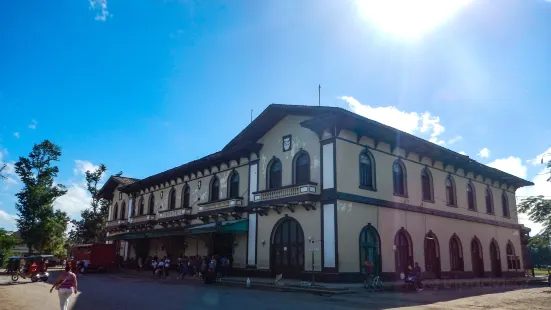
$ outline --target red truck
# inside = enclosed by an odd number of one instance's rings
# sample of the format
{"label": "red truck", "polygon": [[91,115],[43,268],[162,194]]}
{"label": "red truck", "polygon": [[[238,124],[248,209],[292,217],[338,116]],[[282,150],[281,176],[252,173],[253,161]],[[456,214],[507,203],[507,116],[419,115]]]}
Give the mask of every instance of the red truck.
{"label": "red truck", "polygon": [[88,260],[88,270],[99,271],[97,272],[110,270],[115,269],[116,265],[116,251],[115,244],[81,244],[73,246],[72,251],[72,255],[75,260],[79,262],[86,260]]}

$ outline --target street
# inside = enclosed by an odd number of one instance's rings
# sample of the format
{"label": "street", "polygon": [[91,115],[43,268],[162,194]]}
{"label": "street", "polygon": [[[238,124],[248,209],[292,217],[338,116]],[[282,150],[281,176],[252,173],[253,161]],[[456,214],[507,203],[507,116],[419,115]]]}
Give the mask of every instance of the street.
{"label": "street", "polygon": [[[483,288],[473,289],[428,291],[407,293],[391,292],[369,294],[361,293],[328,297],[299,293],[290,293],[218,286],[203,285],[192,279],[177,283],[145,277],[128,276],[121,274],[90,274],[79,278],[79,293],[70,299],[70,309],[77,310],[100,309],[104,310],[111,309],[223,309],[227,310],[248,308],[253,309],[386,309],[405,307],[409,309],[512,309],[518,310],[527,309],[551,309],[551,289],[541,287],[521,289]],[[27,279],[21,279],[13,285],[7,276],[0,275],[0,309],[39,309],[47,310],[59,309],[57,292],[49,293],[50,284],[42,283],[32,283]]]}

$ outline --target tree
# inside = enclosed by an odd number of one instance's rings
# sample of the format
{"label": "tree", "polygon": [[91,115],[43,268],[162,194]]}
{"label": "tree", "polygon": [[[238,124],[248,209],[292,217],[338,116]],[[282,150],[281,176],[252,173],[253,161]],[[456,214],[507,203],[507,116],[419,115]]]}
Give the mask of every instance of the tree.
{"label": "tree", "polygon": [[0,228],[0,256],[8,256],[8,255],[13,249],[17,244],[17,240],[14,237],[12,233],[7,231],[3,228]]}
{"label": "tree", "polygon": [[[543,230],[539,233],[538,238],[538,242],[543,242],[549,244],[551,241],[551,199],[547,199],[541,195],[539,196],[532,196],[523,200],[519,203],[518,208],[519,212],[528,214],[530,220],[536,223],[539,223],[543,225]],[[547,166],[548,173],[551,173],[551,161],[548,161]],[[551,182],[551,175],[547,180],[547,182]],[[542,158],[542,165],[543,163],[543,156]]]}
{"label": "tree", "polygon": [[56,199],[67,192],[63,185],[54,183],[60,169],[52,163],[60,160],[61,148],[50,141],[46,140],[39,144],[35,144],[28,157],[20,157],[14,168],[23,183],[23,188],[15,195],[18,199],[16,206],[18,213],[17,225],[24,241],[28,245],[30,255],[36,249],[41,252],[55,249],[60,240],[64,239],[68,220],[67,213],[58,210],[54,211],[53,204]]}
{"label": "tree", "polygon": [[72,222],[75,227],[70,233],[70,239],[73,244],[86,243],[104,243],[106,240],[106,225],[108,217],[109,207],[109,203],[106,199],[100,198],[97,195],[100,189],[98,185],[107,169],[104,164],[102,164],[94,171],[86,171],[86,176],[87,188],[92,197],[91,206],[81,212],[81,220],[78,221],[74,220]]}

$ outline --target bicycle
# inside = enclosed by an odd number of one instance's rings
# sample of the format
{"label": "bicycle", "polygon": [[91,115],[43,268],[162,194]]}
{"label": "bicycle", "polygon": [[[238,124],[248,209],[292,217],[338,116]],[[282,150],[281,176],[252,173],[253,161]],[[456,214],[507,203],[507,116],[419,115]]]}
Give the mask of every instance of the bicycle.
{"label": "bicycle", "polygon": [[371,283],[367,283],[367,279],[365,283],[367,285],[363,286],[371,293],[377,291],[381,291],[381,293],[384,289],[384,285],[379,276],[377,276],[372,279]]}

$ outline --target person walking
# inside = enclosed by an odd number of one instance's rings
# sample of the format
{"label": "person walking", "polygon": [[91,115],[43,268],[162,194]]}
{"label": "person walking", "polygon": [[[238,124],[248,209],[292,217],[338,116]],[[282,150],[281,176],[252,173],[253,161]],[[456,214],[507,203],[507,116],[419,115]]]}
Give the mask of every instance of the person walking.
{"label": "person walking", "polygon": [[60,310],[68,310],[69,299],[72,293],[77,294],[78,291],[77,286],[77,280],[76,276],[72,271],[70,264],[65,265],[65,271],[61,273],[61,274],[55,282],[50,290],[50,294],[54,288],[58,290],[58,294],[60,303]]}

